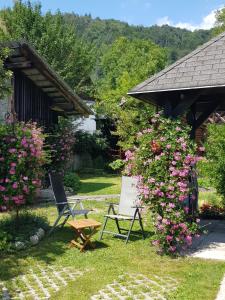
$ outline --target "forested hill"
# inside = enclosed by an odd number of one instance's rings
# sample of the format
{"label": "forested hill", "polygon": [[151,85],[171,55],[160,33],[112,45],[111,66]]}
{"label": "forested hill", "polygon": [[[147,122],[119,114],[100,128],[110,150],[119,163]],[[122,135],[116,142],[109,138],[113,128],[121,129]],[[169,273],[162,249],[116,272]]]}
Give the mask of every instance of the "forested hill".
{"label": "forested hill", "polygon": [[86,42],[90,42],[97,46],[98,49],[103,49],[107,46],[113,43],[116,38],[123,36],[132,39],[141,39],[150,40],[163,47],[167,47],[169,51],[169,61],[172,62],[190,52],[211,38],[212,31],[208,30],[197,30],[193,32],[187,30],[166,25],[160,26],[155,25],[150,27],[138,26],[134,26],[127,23],[111,19],[105,20],[98,18],[93,18],[89,15],[81,16],[74,14],[64,14],[65,18],[68,22],[73,23],[79,36],[83,38]]}

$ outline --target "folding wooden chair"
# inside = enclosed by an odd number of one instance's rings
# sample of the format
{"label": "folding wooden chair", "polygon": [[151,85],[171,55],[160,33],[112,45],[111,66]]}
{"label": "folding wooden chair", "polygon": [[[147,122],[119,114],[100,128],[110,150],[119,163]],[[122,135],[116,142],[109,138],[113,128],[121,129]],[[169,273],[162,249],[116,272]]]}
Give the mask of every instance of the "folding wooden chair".
{"label": "folding wooden chair", "polygon": [[[139,199],[136,187],[137,183],[136,178],[123,176],[122,179],[122,186],[121,191],[120,200],[119,204],[109,203],[108,213],[105,216],[105,221],[100,236],[100,241],[102,238],[104,233],[107,233],[115,235],[119,237],[122,237],[126,239],[126,244],[128,241],[131,233],[133,234],[135,233],[142,234],[144,240],[145,236],[142,221],[141,213],[140,211],[142,207],[137,204]],[[105,230],[109,218],[115,221],[119,233],[116,233],[111,231]],[[130,223],[129,229],[121,228],[119,222],[120,221],[129,221]],[[140,226],[141,231],[133,231],[132,229],[135,221],[138,221]],[[118,206],[118,213],[116,213],[115,206]],[[127,234],[123,233],[124,230]]]}
{"label": "folding wooden chair", "polygon": [[[65,192],[61,176],[57,173],[53,173],[49,173],[49,177],[54,196],[55,202],[58,212],[58,216],[54,224],[49,233],[49,234],[53,232],[53,230],[57,227],[59,222],[62,217],[64,217],[64,221],[60,224],[62,228],[71,215],[74,220],[75,216],[82,215],[84,215],[86,219],[87,218],[87,214],[91,211],[85,209],[80,199],[77,199],[73,201],[68,201]],[[76,209],[77,205],[80,205],[80,209]]]}

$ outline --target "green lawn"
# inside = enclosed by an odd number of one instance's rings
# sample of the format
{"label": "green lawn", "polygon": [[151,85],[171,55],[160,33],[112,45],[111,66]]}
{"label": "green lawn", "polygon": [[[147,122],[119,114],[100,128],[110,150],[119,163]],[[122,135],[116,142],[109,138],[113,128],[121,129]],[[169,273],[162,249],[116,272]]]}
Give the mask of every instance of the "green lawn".
{"label": "green lawn", "polygon": [[[151,279],[153,275],[164,276],[170,276],[178,281],[178,288],[173,294],[169,294],[168,299],[187,300],[214,300],[218,290],[220,282],[225,272],[225,263],[221,262],[189,258],[181,258],[175,259],[165,256],[160,256],[155,253],[155,249],[151,246],[150,241],[152,232],[149,220],[149,215],[146,215],[144,221],[145,226],[148,236],[146,240],[138,239],[132,240],[126,246],[124,241],[106,235],[102,242],[98,242],[98,235],[95,236],[96,244],[96,249],[81,253],[75,248],[69,248],[68,243],[73,237],[73,231],[67,226],[57,231],[50,236],[46,237],[39,245],[28,250],[20,252],[16,255],[10,255],[1,257],[0,264],[0,281],[3,280],[10,287],[12,283],[12,279],[19,275],[27,273],[30,268],[36,268],[39,264],[44,267],[47,266],[70,267],[74,270],[82,270],[89,269],[89,271],[74,281],[70,282],[67,288],[62,289],[53,295],[52,299],[56,299],[71,300],[75,299],[82,300],[90,299],[91,295],[95,294],[107,284],[113,282],[120,274],[131,273],[140,273],[146,275]],[[84,206],[95,209],[89,216],[103,222],[103,215],[106,208],[104,202],[86,201]],[[56,208],[52,205],[44,205],[38,208],[33,208],[34,211],[46,215],[52,224],[56,216]]]}
{"label": "green lawn", "polygon": [[81,187],[78,193],[78,194],[83,195],[103,195],[114,194],[118,194],[120,193],[121,185],[121,176],[113,175],[109,175],[102,177],[103,176],[89,177],[85,177],[81,179]]}
{"label": "green lawn", "polygon": [[[55,266],[62,268],[70,267],[74,271],[83,271],[88,270],[84,275],[70,281],[67,287],[60,289],[57,293],[53,293],[51,299],[62,300],[74,300],[72,299],[84,300],[89,299],[107,284],[113,283],[119,276],[127,273],[132,274],[140,273],[151,279],[156,275],[163,278],[168,276],[174,278],[178,282],[176,291],[167,295],[167,299],[175,300],[214,300],[218,291],[220,283],[225,273],[225,262],[205,260],[193,258],[172,258],[165,256],[160,256],[155,252],[155,248],[151,246],[152,228],[150,222],[150,217],[148,213],[144,218],[144,226],[148,236],[145,240],[133,238],[127,245],[121,240],[108,235],[104,237],[103,241],[98,241],[98,234],[94,238],[96,245],[96,249],[81,253],[75,248],[68,248],[69,242],[73,237],[73,232],[71,228],[67,226],[54,232],[51,236],[46,236],[44,240],[38,245],[27,250],[1,257],[0,262],[0,282],[3,281],[8,288],[12,289],[13,279],[19,276],[28,274],[32,267],[35,271],[39,265],[46,269]],[[87,177],[82,179],[82,185],[79,194],[93,195],[108,194],[115,194],[120,193],[120,177],[116,176],[107,176],[105,177]],[[84,201],[85,208],[89,208],[93,209],[89,217],[93,218],[101,222],[106,211],[106,205],[104,202],[92,201]],[[30,209],[36,212],[46,216],[52,225],[57,215],[56,209],[53,204],[47,204]],[[212,198],[213,194],[201,194],[201,201],[207,198]],[[115,229],[114,223],[110,224],[111,229]],[[0,218],[5,216],[1,213]]]}

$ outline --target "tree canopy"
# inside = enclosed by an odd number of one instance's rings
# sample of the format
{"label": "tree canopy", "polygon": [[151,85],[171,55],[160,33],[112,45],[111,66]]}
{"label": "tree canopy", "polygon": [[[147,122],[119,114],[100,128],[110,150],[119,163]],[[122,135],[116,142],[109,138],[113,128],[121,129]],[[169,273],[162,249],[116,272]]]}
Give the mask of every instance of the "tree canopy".
{"label": "tree canopy", "polygon": [[40,4],[36,3],[17,1],[12,8],[8,8],[0,11],[0,18],[4,26],[8,30],[4,30],[0,25],[0,36],[6,40],[25,40],[34,45],[37,50],[47,61],[62,77],[69,85],[79,93],[82,93],[86,91],[90,88],[91,84],[90,74],[93,67],[93,57],[91,48],[78,37],[73,26],[68,23],[66,23],[60,11],[55,14],[48,12],[45,14],[42,13]]}
{"label": "tree canopy", "polygon": [[98,96],[98,103],[97,107],[99,112],[106,114],[113,119],[117,121],[117,134],[121,137],[120,145],[125,148],[126,148],[132,145],[134,137],[134,133],[141,127],[148,122],[148,112],[153,110],[149,104],[145,104],[127,96],[128,90],[143,80],[157,72],[165,66],[166,60],[166,51],[149,41],[141,40],[132,40],[122,37],[115,41],[111,47],[103,54],[98,67],[98,79],[96,83],[96,87]]}

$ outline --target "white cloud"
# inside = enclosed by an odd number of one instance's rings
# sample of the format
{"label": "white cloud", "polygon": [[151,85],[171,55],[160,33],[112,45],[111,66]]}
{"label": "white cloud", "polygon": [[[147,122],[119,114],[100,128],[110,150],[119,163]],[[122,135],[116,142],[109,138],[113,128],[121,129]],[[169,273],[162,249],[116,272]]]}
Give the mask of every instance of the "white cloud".
{"label": "white cloud", "polygon": [[[166,24],[172,26],[187,29],[193,31],[199,29],[209,29],[213,27],[215,25],[216,17],[215,17],[217,9],[213,10],[208,14],[209,15],[204,16],[199,24],[195,24],[187,22],[179,22],[175,23],[167,16],[165,16],[157,20],[157,25],[161,26]],[[219,9],[221,9],[220,7]]]}

